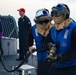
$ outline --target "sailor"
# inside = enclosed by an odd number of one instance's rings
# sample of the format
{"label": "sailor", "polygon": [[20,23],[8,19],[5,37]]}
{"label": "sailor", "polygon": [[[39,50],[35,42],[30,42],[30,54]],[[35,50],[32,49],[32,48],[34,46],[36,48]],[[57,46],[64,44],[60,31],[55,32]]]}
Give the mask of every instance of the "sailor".
{"label": "sailor", "polygon": [[76,33],[76,23],[71,20],[70,17],[70,11],[69,7],[65,4],[57,4],[57,5],[52,7],[51,15],[55,23],[55,25],[54,23],[55,27],[52,27],[51,32],[51,38],[54,43],[54,44],[58,45],[55,47],[56,49],[55,55],[52,59],[54,66],[50,68],[49,73],[48,71],[48,75],[76,75],[76,35],[75,37]]}
{"label": "sailor", "polygon": [[[3,35],[3,29],[1,19],[0,22],[0,51],[2,56],[3,54],[2,42],[1,40]],[[0,60],[1,62],[1,57]]]}
{"label": "sailor", "polygon": [[28,43],[27,38],[29,29],[31,28],[31,24],[30,20],[25,14],[25,9],[23,8],[21,8],[17,11],[19,11],[19,15],[22,16],[18,19],[19,33],[19,48],[20,50],[19,55],[19,59],[16,60],[23,60],[26,55],[28,50],[29,50],[28,47]]}
{"label": "sailor", "polygon": [[45,46],[49,43],[48,42],[52,41],[47,39],[50,39],[48,37],[50,36],[50,32],[51,28],[53,25],[51,22],[52,19],[51,18],[48,10],[46,9],[41,9],[37,11],[36,14],[35,19],[34,20],[36,24],[31,28],[29,35],[29,44],[28,42],[29,46],[29,50],[31,53],[34,48],[33,45],[33,38],[35,40],[36,48],[39,49],[43,48],[46,50],[42,52],[37,52],[37,58],[38,62],[37,71],[37,75],[47,75],[47,72],[49,68],[50,64],[46,62],[47,52],[46,53],[47,48],[44,48],[48,46]]}

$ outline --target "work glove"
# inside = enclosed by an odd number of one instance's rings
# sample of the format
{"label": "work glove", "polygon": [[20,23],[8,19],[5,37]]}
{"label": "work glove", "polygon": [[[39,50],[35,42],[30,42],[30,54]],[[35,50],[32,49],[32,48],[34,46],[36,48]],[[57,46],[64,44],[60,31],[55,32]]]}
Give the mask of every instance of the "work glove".
{"label": "work glove", "polygon": [[29,52],[32,53],[34,52],[32,51],[36,48],[34,46],[30,46],[32,47],[29,47]]}

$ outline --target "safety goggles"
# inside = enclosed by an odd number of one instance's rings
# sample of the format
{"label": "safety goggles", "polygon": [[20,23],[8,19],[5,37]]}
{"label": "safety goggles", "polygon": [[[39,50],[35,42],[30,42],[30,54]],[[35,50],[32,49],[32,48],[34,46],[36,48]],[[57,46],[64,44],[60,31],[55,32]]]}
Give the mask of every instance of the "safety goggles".
{"label": "safety goggles", "polygon": [[42,20],[36,20],[35,23],[38,24],[45,24],[43,23],[47,24],[49,21],[50,23],[50,19],[46,19]]}
{"label": "safety goggles", "polygon": [[60,10],[53,10],[52,12],[51,10],[51,14],[52,18],[53,16],[57,17],[63,14],[62,13]]}

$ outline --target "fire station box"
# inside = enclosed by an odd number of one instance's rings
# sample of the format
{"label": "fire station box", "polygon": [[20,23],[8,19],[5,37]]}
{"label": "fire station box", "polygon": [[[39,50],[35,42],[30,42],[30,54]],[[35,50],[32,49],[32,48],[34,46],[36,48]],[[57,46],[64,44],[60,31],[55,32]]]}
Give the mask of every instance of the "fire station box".
{"label": "fire station box", "polygon": [[17,40],[14,38],[2,38],[2,46],[4,54],[5,55],[16,55],[17,53]]}

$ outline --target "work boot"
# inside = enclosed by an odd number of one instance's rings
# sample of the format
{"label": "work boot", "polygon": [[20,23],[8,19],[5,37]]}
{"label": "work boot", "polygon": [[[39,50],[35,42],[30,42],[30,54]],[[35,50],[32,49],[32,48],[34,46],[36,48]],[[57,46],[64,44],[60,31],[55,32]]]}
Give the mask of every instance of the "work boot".
{"label": "work boot", "polygon": [[24,58],[17,58],[19,59],[15,59],[18,61],[24,60]]}
{"label": "work boot", "polygon": [[15,60],[19,61],[24,60],[24,57],[23,56],[19,56],[19,58]]}

